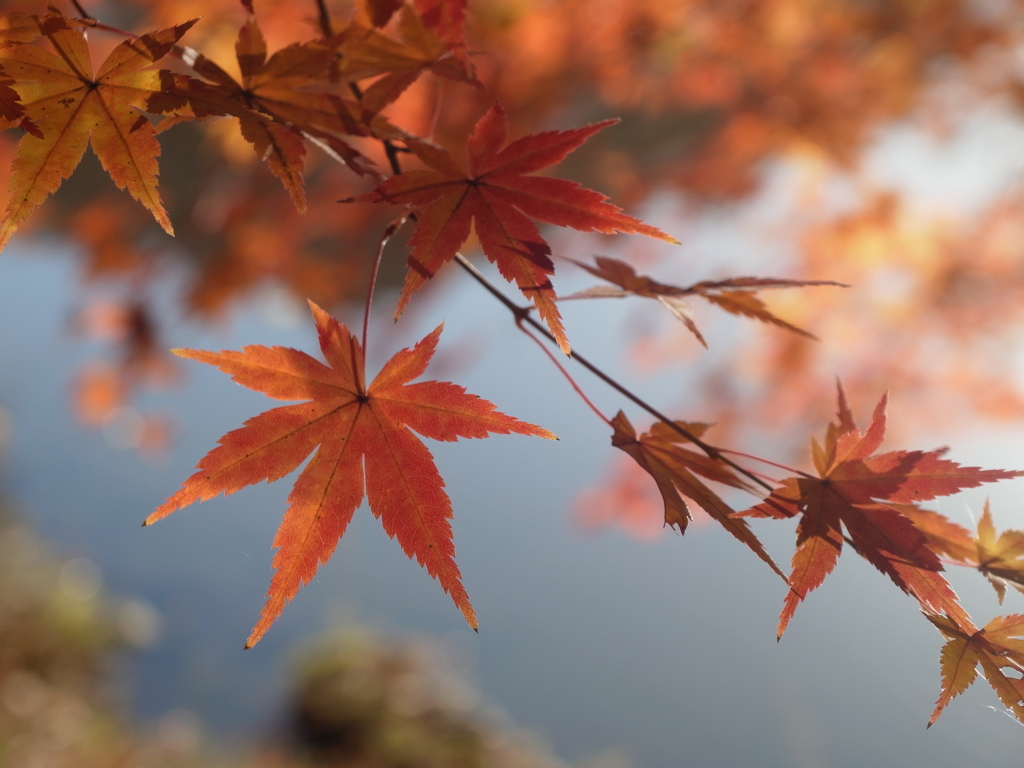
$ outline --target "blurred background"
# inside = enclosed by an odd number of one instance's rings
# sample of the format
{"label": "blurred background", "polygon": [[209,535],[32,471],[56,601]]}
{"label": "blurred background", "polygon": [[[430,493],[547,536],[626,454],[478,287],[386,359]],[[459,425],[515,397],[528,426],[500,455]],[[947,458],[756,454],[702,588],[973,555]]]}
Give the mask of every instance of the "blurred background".
{"label": "blurred background", "polygon": [[[304,218],[228,120],[162,133],[161,190],[179,236],[166,238],[90,157],[20,231],[0,259],[0,390],[4,515],[0,623],[0,736],[14,765],[109,765],[117,754],[138,764],[311,760],[347,765],[815,766],[1004,764],[1018,755],[1024,733],[982,682],[955,701],[931,730],[923,728],[939,691],[939,637],[908,598],[865,563],[849,558],[801,608],[781,644],[773,636],[784,590],[768,569],[717,527],[694,525],[683,539],[664,527],[654,485],[612,454],[608,432],[500,306],[452,267],[426,286],[397,325],[390,318],[406,257],[401,236],[388,249],[370,330],[369,370],[444,320],[446,330],[428,377],[456,381],[508,413],[556,432],[559,443],[513,437],[431,446],[454,502],[457,557],[482,630],[472,634],[444,594],[361,509],[334,556],[254,650],[241,651],[269,584],[272,538],[286,505],[288,480],[183,510],[151,529],[140,522],[174,490],[221,435],[269,406],[266,399],[165,350],[282,344],[315,353],[307,296],[358,328],[375,244],[393,212],[335,202],[372,186],[310,150]],[[773,311],[821,341],[725,314],[695,299],[692,318],[709,342],[707,350],[659,303],[639,298],[563,302],[572,345],[675,418],[716,423],[711,441],[804,469],[808,434],[820,434],[835,408],[835,378],[841,378],[862,424],[883,392],[890,391],[889,448],[952,446],[950,457],[970,466],[1024,468],[1020,319],[1024,286],[1022,20],[1017,2],[775,0],[646,2],[522,0],[469,4],[466,38],[483,90],[426,74],[385,110],[392,121],[459,151],[468,130],[495,95],[507,106],[514,135],[622,117],[556,169],[683,241],[681,246],[546,230],[556,255],[589,262],[597,254],[619,258],[662,282],[678,285],[742,275],[849,283],[762,294]],[[232,0],[161,2],[90,3],[91,15],[138,32],[204,16],[185,40],[230,70],[243,9]],[[998,528],[1024,528],[1018,480],[940,501],[935,508],[969,528],[989,496]],[[255,3],[270,49],[316,36],[316,5]],[[971,572],[950,575],[967,609],[980,621],[1021,610],[1017,593],[1000,607],[983,579]],[[582,370],[573,373],[605,414],[623,408],[639,428],[644,416]],[[791,558],[793,526],[776,523],[754,527],[780,565]],[[559,259],[554,285],[561,296],[596,284],[594,277]],[[5,173],[20,132],[5,132],[0,154]],[[340,27],[353,9],[328,3]],[[3,10],[43,8],[5,1]]]}

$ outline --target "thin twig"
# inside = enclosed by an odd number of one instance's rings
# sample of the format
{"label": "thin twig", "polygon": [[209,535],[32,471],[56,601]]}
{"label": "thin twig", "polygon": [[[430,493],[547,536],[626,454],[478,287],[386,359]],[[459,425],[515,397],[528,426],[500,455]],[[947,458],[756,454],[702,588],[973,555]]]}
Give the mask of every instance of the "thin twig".
{"label": "thin twig", "polygon": [[591,409],[597,416],[610,426],[612,426],[611,422],[589,398],[551,350],[536,336],[528,329],[524,326],[522,321],[517,318],[516,324],[520,331],[526,335],[538,345],[544,353],[563,375],[567,380],[575,391]]}
{"label": "thin twig", "polygon": [[316,0],[318,11],[318,17],[319,23],[322,33],[325,38],[329,38],[333,36],[333,29],[329,13],[324,0]]}
{"label": "thin twig", "polygon": [[95,21],[96,19],[87,12],[79,2],[78,0],[70,0],[71,3],[83,19]]}
{"label": "thin twig", "polygon": [[385,246],[391,238],[404,224],[409,217],[408,213],[391,222],[385,230],[379,243],[376,256],[372,267],[364,312],[364,319],[362,333],[362,348],[365,356],[367,349],[367,338],[372,300],[374,295],[379,269],[382,259]]}
{"label": "thin twig", "polygon": [[[574,350],[571,354],[572,359],[617,391],[701,449],[711,458],[723,462],[768,491],[774,490],[772,486],[757,475],[728,458],[716,447],[706,443],[632,392]],[[454,260],[483,287],[511,311],[516,318],[517,324],[524,321],[552,343],[557,345],[555,338],[545,327],[531,316],[528,309],[519,306],[507,297],[461,254],[457,253]]]}
{"label": "thin twig", "polygon": [[[722,450],[703,441],[636,395],[577,352],[573,351],[571,356],[577,362],[611,387],[701,449],[710,458],[721,461],[766,490],[773,491],[772,486],[757,474],[739,465],[723,455]],[[507,297],[459,253],[455,253],[455,261],[513,314],[520,329],[526,332],[521,324],[526,323],[550,342],[557,345],[555,338],[542,324],[530,316],[530,308],[521,307]],[[364,354],[366,349],[369,317],[375,285],[385,245],[398,229],[409,217],[415,218],[415,214],[411,212],[388,225],[381,240],[373,266],[364,314],[362,341]],[[387,139],[381,139],[392,170],[396,175],[402,172],[399,156],[402,150]],[[321,29],[327,38],[333,34],[330,17],[324,0],[316,0]],[[584,394],[559,363],[555,361],[557,367],[561,370],[584,400],[605,422],[609,421]],[[69,0],[84,18],[95,21],[82,7],[78,0]],[[132,37],[136,36],[115,28],[100,24],[101,28]],[[357,84],[353,82],[349,86],[358,99],[363,95]],[[176,45],[173,54],[182,56]]]}
{"label": "thin twig", "polygon": [[[381,141],[393,174],[400,175],[402,171],[399,159],[399,155],[402,150],[395,145],[390,139],[382,138]],[[349,88],[357,100],[361,101],[363,95],[361,90],[356,82],[349,82]]]}
{"label": "thin twig", "polygon": [[730,449],[724,448],[720,448],[719,451],[751,460],[761,462],[809,479],[821,479],[805,472],[761,457]]}

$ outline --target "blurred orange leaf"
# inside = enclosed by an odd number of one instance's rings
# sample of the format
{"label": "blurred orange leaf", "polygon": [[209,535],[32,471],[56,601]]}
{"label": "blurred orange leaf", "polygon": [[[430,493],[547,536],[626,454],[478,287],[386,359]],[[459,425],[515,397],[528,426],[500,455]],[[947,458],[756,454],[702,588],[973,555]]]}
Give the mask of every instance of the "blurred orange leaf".
{"label": "blurred orange leaf", "polygon": [[114,182],[144,205],[169,234],[174,234],[157,189],[159,147],[152,124],[139,110],[146,107],[151,96],[163,88],[162,75],[159,71],[143,69],[163,57],[193,24],[195,20],[120,43],[94,74],[84,35],[68,24],[55,21],[46,26],[43,33],[57,51],[56,55],[35,45],[19,44],[0,49],[0,66],[14,78],[25,114],[39,131],[30,131],[19,140],[10,187],[12,195],[0,228],[0,249],[23,221],[75,170],[89,144]]}
{"label": "blurred orange leaf", "polygon": [[472,67],[467,60],[456,57],[410,6],[406,5],[401,8],[398,26],[402,41],[398,42],[370,27],[362,26],[356,19],[342,34],[339,49],[343,55],[336,71],[341,78],[354,81],[374,77],[379,78],[361,93],[360,104],[373,115],[392,102],[423,73],[429,71],[438,76],[469,83],[477,83]]}

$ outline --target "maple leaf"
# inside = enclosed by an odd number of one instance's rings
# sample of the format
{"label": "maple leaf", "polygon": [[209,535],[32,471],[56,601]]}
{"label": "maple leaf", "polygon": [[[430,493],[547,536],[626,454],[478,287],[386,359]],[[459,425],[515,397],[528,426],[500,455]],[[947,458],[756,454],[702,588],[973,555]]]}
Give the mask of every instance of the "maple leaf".
{"label": "maple leaf", "polygon": [[948,640],[940,651],[940,663],[942,676],[940,696],[928,723],[929,727],[934,724],[952,699],[962,693],[976,680],[978,666],[1002,703],[1020,720],[1024,722],[1024,651],[1024,615],[997,616],[979,631],[971,624],[961,625],[945,616],[925,613],[926,618],[933,623]]}
{"label": "maple leaf", "polygon": [[[737,539],[746,545],[784,579],[784,575],[771,558],[744,520],[736,518],[734,510],[698,478],[695,473],[722,484],[750,491],[750,486],[726,464],[683,447],[679,444],[687,440],[679,431],[661,422],[655,423],[649,431],[638,437],[634,428],[621,410],[611,422],[613,428],[612,445],[628,454],[647,472],[654,478],[664,502],[665,522],[684,533],[691,518],[684,496],[694,501]],[[693,435],[689,425],[678,421],[677,426]]]}
{"label": "maple leaf", "polygon": [[917,509],[904,512],[926,536],[932,549],[938,553],[946,555],[958,564],[977,569],[986,577],[996,592],[1000,603],[1004,600],[1008,583],[1024,594],[1024,531],[1011,529],[998,535],[992,519],[990,504],[986,501],[983,513],[978,523],[976,537],[963,527],[953,523],[937,512]]}
{"label": "maple leaf", "polygon": [[25,115],[39,131],[26,133],[18,142],[9,188],[12,195],[0,228],[0,250],[18,227],[76,168],[89,144],[116,185],[143,204],[170,235],[174,233],[157,190],[159,145],[151,122],[139,112],[162,87],[162,73],[145,68],[164,56],[196,20],[119,43],[94,74],[83,33],[51,19],[42,31],[58,54],[30,44],[17,44],[0,49],[0,66],[14,79]]}
{"label": "maple leaf", "polygon": [[18,43],[29,43],[41,36],[57,30],[67,28],[70,24],[82,25],[87,22],[67,19],[52,9],[50,13],[44,15],[40,15],[14,11],[0,13],[0,47]]}
{"label": "maple leaf", "polygon": [[496,101],[477,123],[468,141],[469,170],[465,172],[446,150],[424,141],[408,139],[408,146],[430,168],[396,174],[371,192],[345,201],[409,205],[417,215],[417,226],[410,243],[409,269],[396,312],[398,318],[415,292],[458,252],[474,226],[484,254],[496,265],[505,279],[513,281],[535,305],[564,352],[570,351],[549,277],[554,273],[550,248],[531,219],[584,231],[639,233],[677,244],[674,238],[621,212],[601,195],[571,181],[525,175],[561,161],[594,134],[617,121],[611,119],[568,131],[548,131],[519,138],[506,146],[508,123],[503,107]]}
{"label": "maple leaf", "polygon": [[938,512],[926,509],[914,504],[890,504],[893,508],[897,509],[912,522],[927,538],[929,547],[937,554],[948,558],[960,564],[973,565],[972,560],[978,554],[974,538],[968,530]]}
{"label": "maple leaf", "polygon": [[16,81],[7,76],[6,72],[0,66],[0,130],[16,126],[21,128],[42,140],[43,134],[38,128],[27,116],[16,88]]}
{"label": "maple leaf", "polygon": [[318,40],[286,46],[269,57],[265,39],[255,17],[250,14],[240,29],[234,48],[241,76],[240,82],[210,59],[191,48],[181,47],[182,59],[208,83],[184,76],[176,77],[161,99],[150,104],[152,110],[173,115],[167,123],[229,114],[238,119],[241,135],[280,180],[298,211],[305,213],[307,206],[302,175],[305,169],[306,138],[317,141],[327,150],[335,152],[348,166],[361,175],[372,174],[370,161],[332,133],[363,135],[400,136],[382,117],[367,125],[360,118],[360,104],[328,92],[306,88],[324,81],[339,55],[326,41]]}
{"label": "maple leaf", "polygon": [[381,76],[361,93],[360,104],[371,114],[375,114],[392,102],[422,74],[427,71],[444,78],[478,84],[472,68],[466,60],[455,56],[409,5],[402,5],[398,26],[403,42],[398,42],[355,21],[342,33],[339,48],[343,56],[336,70],[339,77],[352,82],[372,77]]}
{"label": "maple leaf", "polygon": [[441,441],[515,433],[555,439],[549,431],[498,412],[492,404],[451,383],[434,381],[409,383],[424,372],[437,346],[441,325],[412,348],[403,350],[392,357],[369,386],[365,385],[363,349],[357,339],[339,322],[310,301],[322,352],[330,368],[304,352],[282,347],[247,346],[241,351],[174,350],[177,355],[217,366],[240,384],[276,399],[308,401],[266,411],[220,439],[220,445],[202,459],[195,474],[145,521],[146,526],[185,506],[265,480],[274,481],[291,472],[316,449],[316,453],[295,481],[285,516],[275,538],[275,569],[264,608],[247,642],[249,648],[258,641],[298,591],[330,557],[364,496],[369,498],[370,509],[409,557],[415,557],[441,585],[475,630],[478,623],[454,560],[451,526],[452,506],[430,452],[412,432]]}
{"label": "maple leaf", "polygon": [[806,475],[787,479],[761,503],[741,513],[746,516],[784,518],[802,515],[797,528],[797,548],[792,561],[793,568],[777,631],[780,639],[800,602],[823,582],[834,568],[841,553],[844,527],[855,550],[931,613],[943,613],[964,625],[970,621],[941,572],[944,568],[923,534],[898,506],[947,495],[988,482],[1017,477],[1021,472],[964,467],[941,457],[942,451],[896,451],[875,455],[885,435],[887,395],[881,398],[867,431],[858,431],[840,385],[838,421],[829,425],[823,445],[812,439],[812,458],[820,477]]}
{"label": "maple leaf", "polygon": [[454,51],[465,48],[465,24],[468,0],[414,0],[416,8],[423,20],[425,25],[434,30],[443,41]]}
{"label": "maple leaf", "polygon": [[687,287],[668,285],[638,274],[631,265],[614,258],[597,256],[593,266],[571,259],[577,266],[618,287],[596,286],[562,298],[620,298],[630,296],[642,296],[658,300],[679,319],[703,346],[707,347],[706,341],[694,322],[687,297],[698,296],[733,314],[742,315],[775,325],[812,339],[816,337],[774,315],[757,294],[758,290],[827,285],[845,287],[842,283],[831,281],[741,277],[717,281],[703,281]]}
{"label": "maple leaf", "polygon": [[363,9],[372,24],[377,28],[385,26],[396,11],[403,6],[403,0],[362,0],[359,4]]}

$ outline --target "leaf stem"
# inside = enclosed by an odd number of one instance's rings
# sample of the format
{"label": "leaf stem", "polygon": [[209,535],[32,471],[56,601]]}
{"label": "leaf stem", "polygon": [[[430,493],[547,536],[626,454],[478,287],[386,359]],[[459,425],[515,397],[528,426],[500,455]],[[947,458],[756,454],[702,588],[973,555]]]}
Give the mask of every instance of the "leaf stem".
{"label": "leaf stem", "polygon": [[806,478],[815,479],[819,479],[812,475],[803,471],[760,457],[742,452],[726,448],[719,448],[721,452],[767,464],[786,471]]}
{"label": "leaf stem", "polygon": [[364,311],[362,334],[362,344],[363,354],[366,356],[368,327],[373,297],[385,246],[393,236],[405,223],[410,215],[406,214],[392,221],[386,228],[380,240],[371,271]]}
{"label": "leaf stem", "polygon": [[83,7],[78,0],[70,0],[71,3],[83,19],[94,21],[96,20],[95,17],[91,16]]}
{"label": "leaf stem", "polygon": [[322,32],[325,38],[329,38],[333,36],[333,29],[329,13],[324,0],[316,0],[316,4],[318,9],[318,21]]}
{"label": "leaf stem", "polygon": [[536,343],[544,353],[563,375],[567,380],[575,391],[598,417],[611,427],[612,423],[589,398],[551,350],[535,335],[530,330],[525,327],[520,319],[516,319],[516,324],[520,331],[526,335]]}

